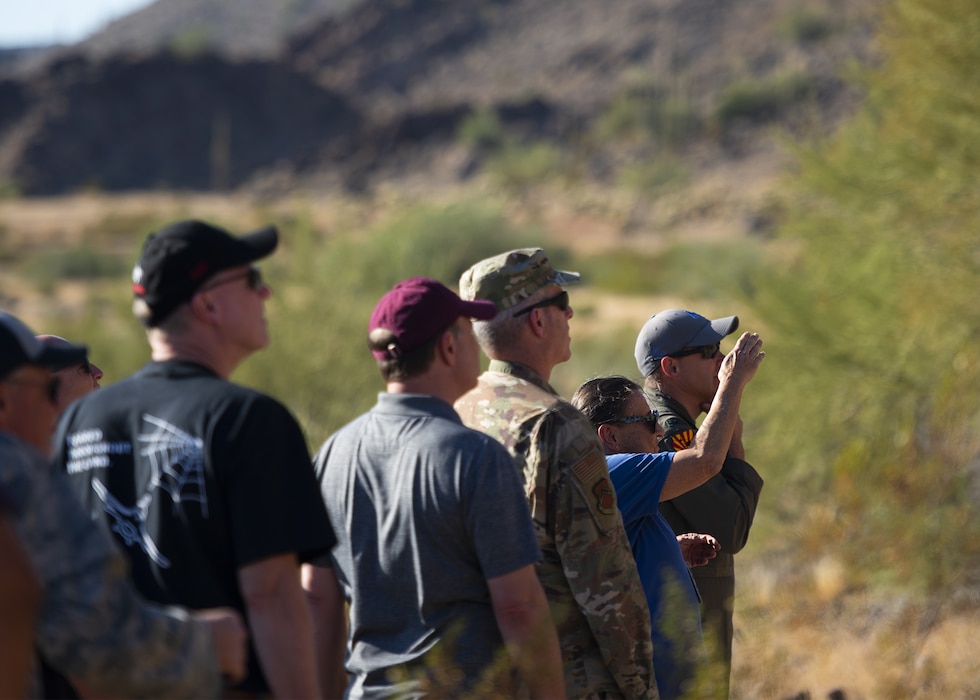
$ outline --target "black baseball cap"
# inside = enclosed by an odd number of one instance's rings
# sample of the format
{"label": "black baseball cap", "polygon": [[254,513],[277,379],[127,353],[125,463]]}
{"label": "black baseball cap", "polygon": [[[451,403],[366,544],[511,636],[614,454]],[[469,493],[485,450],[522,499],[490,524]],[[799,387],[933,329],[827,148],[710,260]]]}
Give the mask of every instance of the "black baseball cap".
{"label": "black baseball cap", "polygon": [[278,242],[278,231],[273,225],[237,237],[220,228],[198,220],[187,220],[174,223],[149,235],[133,271],[133,295],[144,301],[152,313],[142,321],[149,327],[157,326],[180,305],[190,300],[205,282],[220,271],[250,263],[267,256],[273,252]]}
{"label": "black baseball cap", "polygon": [[87,358],[87,350],[85,346],[71,344],[59,346],[50,346],[38,340],[33,332],[22,322],[10,314],[0,311],[0,378],[5,377],[23,365],[34,365],[55,370],[61,369],[82,363]]}

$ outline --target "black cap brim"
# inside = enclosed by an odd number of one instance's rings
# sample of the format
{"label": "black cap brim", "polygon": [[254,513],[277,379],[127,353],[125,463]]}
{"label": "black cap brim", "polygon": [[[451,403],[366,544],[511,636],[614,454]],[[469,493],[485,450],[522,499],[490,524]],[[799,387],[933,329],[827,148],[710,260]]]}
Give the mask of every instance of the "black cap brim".
{"label": "black cap brim", "polygon": [[43,343],[43,348],[36,358],[30,360],[31,364],[51,369],[55,371],[80,364],[86,360],[88,351],[86,346],[76,345],[61,346],[55,347]]}
{"label": "black cap brim", "polygon": [[266,257],[274,251],[278,244],[278,232],[276,226],[268,226],[256,231],[237,237],[236,241],[242,244],[242,249],[246,259],[241,260],[240,264],[247,264]]}

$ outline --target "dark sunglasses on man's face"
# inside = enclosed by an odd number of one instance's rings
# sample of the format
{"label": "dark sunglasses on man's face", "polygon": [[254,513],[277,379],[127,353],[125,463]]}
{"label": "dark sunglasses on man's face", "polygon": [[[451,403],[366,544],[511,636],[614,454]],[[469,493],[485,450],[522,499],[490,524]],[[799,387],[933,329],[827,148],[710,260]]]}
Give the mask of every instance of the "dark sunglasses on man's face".
{"label": "dark sunglasses on man's face", "polygon": [[683,349],[679,351],[668,356],[675,358],[699,354],[705,359],[713,359],[720,350],[720,343],[716,343],[711,345],[707,345],[688,348]]}
{"label": "dark sunglasses on man's face", "polygon": [[253,266],[244,271],[228,277],[206,285],[202,287],[200,291],[207,291],[234,281],[245,278],[247,286],[253,291],[257,291],[262,287],[264,283],[260,269],[255,266]]}
{"label": "dark sunglasses on man's face", "polygon": [[569,306],[569,297],[567,291],[562,291],[556,295],[545,299],[529,306],[514,314],[514,318],[520,316],[530,313],[533,309],[542,308],[549,306],[555,306],[564,312],[568,310]]}

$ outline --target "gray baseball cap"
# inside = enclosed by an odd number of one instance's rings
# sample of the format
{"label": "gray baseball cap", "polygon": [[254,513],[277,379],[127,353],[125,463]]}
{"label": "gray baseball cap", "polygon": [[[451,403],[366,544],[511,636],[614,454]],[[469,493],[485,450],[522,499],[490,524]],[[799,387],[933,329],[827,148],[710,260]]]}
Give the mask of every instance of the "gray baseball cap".
{"label": "gray baseball cap", "polygon": [[460,297],[465,300],[479,299],[492,301],[500,312],[517,305],[538,290],[550,284],[565,285],[580,282],[580,273],[557,270],[553,268],[544,250],[540,248],[527,248],[513,250],[478,262],[463,273],[459,281]]}
{"label": "gray baseball cap", "polygon": [[710,345],[720,342],[723,338],[737,330],[739,323],[737,315],[711,320],[691,311],[676,309],[670,309],[658,313],[650,317],[639,332],[636,342],[634,354],[638,369],[646,377],[653,373],[662,358],[675,354],[686,348]]}

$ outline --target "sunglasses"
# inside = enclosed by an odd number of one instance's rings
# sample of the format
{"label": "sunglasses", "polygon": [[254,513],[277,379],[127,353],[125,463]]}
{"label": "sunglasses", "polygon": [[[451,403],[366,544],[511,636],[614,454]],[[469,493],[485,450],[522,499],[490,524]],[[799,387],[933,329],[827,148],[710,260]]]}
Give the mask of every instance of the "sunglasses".
{"label": "sunglasses", "polygon": [[651,432],[656,432],[658,423],[659,415],[656,410],[651,410],[648,414],[626,417],[618,419],[606,421],[600,424],[624,424],[643,423],[649,428]]}
{"label": "sunglasses", "polygon": [[248,287],[253,291],[257,291],[263,286],[264,282],[260,269],[255,266],[251,266],[246,270],[204,286],[199,291],[208,291],[215,288],[244,278]]}
{"label": "sunglasses", "polygon": [[705,359],[713,359],[720,350],[720,342],[710,345],[699,346],[683,349],[678,352],[670,354],[669,357],[675,358],[699,354]]}
{"label": "sunglasses", "polygon": [[529,313],[536,308],[543,308],[549,306],[555,306],[564,312],[568,310],[569,306],[569,297],[567,291],[563,291],[553,296],[529,306],[514,314],[515,318]]}
{"label": "sunglasses", "polygon": [[46,398],[52,403],[56,402],[60,385],[60,377],[53,376],[46,380],[41,379],[36,380],[25,378],[17,378],[5,380],[9,383],[40,387],[44,390]]}

